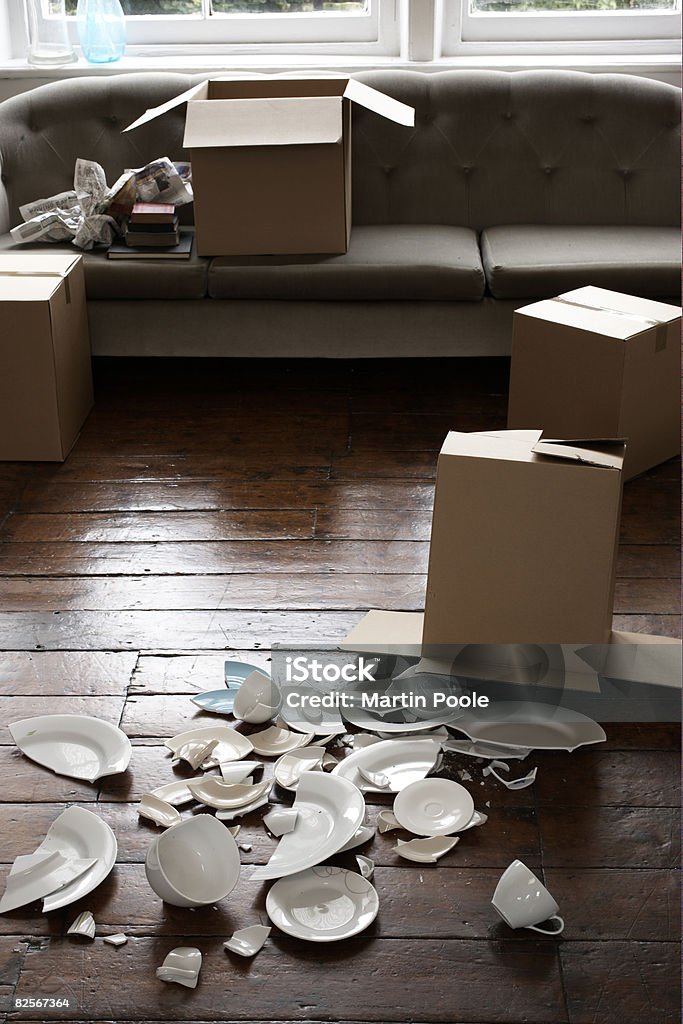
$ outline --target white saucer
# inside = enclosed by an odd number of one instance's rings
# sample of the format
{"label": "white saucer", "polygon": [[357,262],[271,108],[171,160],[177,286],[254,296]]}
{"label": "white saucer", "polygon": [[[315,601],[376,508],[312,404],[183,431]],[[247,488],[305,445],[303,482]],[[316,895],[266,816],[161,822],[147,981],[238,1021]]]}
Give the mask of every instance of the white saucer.
{"label": "white saucer", "polygon": [[467,712],[452,726],[473,741],[508,747],[571,751],[581,746],[605,741],[606,734],[600,725],[588,717],[570,708],[522,700],[492,702],[488,708],[474,712]]}
{"label": "white saucer", "polygon": [[463,829],[470,821],[474,812],[474,803],[471,795],[464,787],[454,781],[437,778],[428,778],[411,784],[401,791],[394,801],[393,812],[402,827],[419,836],[433,836],[450,835]]}
{"label": "white saucer", "polygon": [[280,880],[270,890],[266,899],[266,910],[271,921],[283,932],[304,940],[314,942],[331,942],[351,937],[366,929],[377,916],[379,905],[378,895],[372,884],[361,875],[338,867],[319,866]]}
{"label": "white saucer", "polygon": [[123,772],[128,766],[132,752],[130,741],[120,729],[111,723],[95,717],[75,715],[46,715],[22,720],[9,725],[9,730],[15,743],[27,757],[58,774],[92,782],[102,777]]}
{"label": "white saucer", "polygon": [[299,813],[295,829],[282,837],[268,863],[251,874],[252,880],[262,880],[282,877],[296,873],[319,864],[339,851],[355,834],[362,823],[365,813],[365,802],[359,789],[347,780],[320,772],[304,772],[301,776],[293,808]]}

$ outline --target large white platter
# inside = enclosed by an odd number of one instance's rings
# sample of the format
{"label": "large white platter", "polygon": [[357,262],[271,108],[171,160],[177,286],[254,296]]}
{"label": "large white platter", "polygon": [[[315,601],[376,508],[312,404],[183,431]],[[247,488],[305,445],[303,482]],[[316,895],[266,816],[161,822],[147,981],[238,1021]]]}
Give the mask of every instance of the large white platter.
{"label": "large white platter", "polygon": [[[415,740],[391,739],[378,742],[368,746],[362,747],[345,758],[334,768],[331,774],[347,779],[355,784],[361,791],[397,793],[408,785],[425,777],[434,766],[440,754],[441,745],[438,741],[423,738]],[[362,774],[361,770],[386,777],[389,783],[386,787],[374,785]]]}
{"label": "large white platter", "polygon": [[362,823],[365,812],[365,801],[357,787],[346,779],[318,772],[304,772],[300,777],[296,798],[293,807],[298,813],[296,828],[283,836],[267,864],[257,869],[250,877],[254,880],[278,878],[296,873],[319,864],[336,853],[350,840]]}
{"label": "large white platter", "polygon": [[102,777],[123,772],[128,766],[132,751],[129,739],[119,728],[104,720],[88,716],[70,715],[47,715],[21,720],[9,725],[9,730],[15,743],[27,757],[61,775],[93,782]]}
{"label": "large white platter", "polygon": [[379,905],[378,895],[372,884],[361,875],[338,867],[319,866],[279,880],[270,890],[266,899],[266,910],[271,921],[283,932],[307,941],[318,942],[331,942],[351,937],[366,929],[377,916]]}
{"label": "large white platter", "polygon": [[588,717],[570,708],[528,701],[501,701],[493,703],[484,711],[466,712],[453,727],[473,741],[482,742],[508,747],[571,751],[581,746],[605,741],[606,734],[600,725]]}
{"label": "large white platter", "polygon": [[93,866],[59,891],[48,896],[43,902],[43,911],[47,912],[63,907],[88,894],[107,877],[114,865],[117,853],[117,844],[115,836],[108,824],[94,812],[73,805],[60,814],[51,825],[45,838],[35,853],[57,851],[70,858],[95,859]]}

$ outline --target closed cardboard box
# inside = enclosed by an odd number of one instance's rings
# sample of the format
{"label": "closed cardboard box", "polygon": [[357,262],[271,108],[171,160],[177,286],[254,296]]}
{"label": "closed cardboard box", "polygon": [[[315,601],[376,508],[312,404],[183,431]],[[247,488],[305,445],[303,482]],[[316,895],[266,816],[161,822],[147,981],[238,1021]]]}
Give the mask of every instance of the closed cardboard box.
{"label": "closed cardboard box", "polygon": [[627,445],[623,478],[631,478],[680,452],[680,308],[594,287],[585,287],[521,308],[514,313],[508,428],[542,428],[547,437],[604,437],[625,438]]}
{"label": "closed cardboard box", "polygon": [[204,256],[347,252],[351,226],[351,101],[405,126],[414,124],[414,109],[348,77],[284,79],[269,76],[262,78],[212,79],[141,115],[126,131],[132,130],[183,103],[187,103],[184,144],[191,152],[197,253]]}
{"label": "closed cardboard box", "polygon": [[76,255],[0,254],[0,316],[2,320],[0,391],[0,459],[16,461],[63,461],[72,447],[93,404],[91,362],[82,256]]}
{"label": "closed cardboard box", "polygon": [[612,441],[541,441],[541,431],[503,431],[487,433],[449,433],[439,454],[431,539],[423,638],[426,649],[443,644],[583,644],[608,642],[612,621],[616,552],[619,532],[624,444]]}

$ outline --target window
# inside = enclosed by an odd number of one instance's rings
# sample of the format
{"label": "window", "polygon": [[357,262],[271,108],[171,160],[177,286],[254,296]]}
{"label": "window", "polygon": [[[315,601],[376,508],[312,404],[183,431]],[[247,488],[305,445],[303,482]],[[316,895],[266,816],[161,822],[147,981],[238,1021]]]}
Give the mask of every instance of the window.
{"label": "window", "polygon": [[[220,52],[220,46],[229,46],[231,51],[253,52],[257,47],[260,53],[272,49],[293,53],[308,52],[348,52],[384,55],[399,55],[398,9],[400,0],[121,0],[127,19],[127,41],[129,45],[144,46],[162,43],[183,46],[188,44],[203,49],[210,47],[212,52]],[[72,16],[76,14],[77,0],[67,0],[67,13]]]}

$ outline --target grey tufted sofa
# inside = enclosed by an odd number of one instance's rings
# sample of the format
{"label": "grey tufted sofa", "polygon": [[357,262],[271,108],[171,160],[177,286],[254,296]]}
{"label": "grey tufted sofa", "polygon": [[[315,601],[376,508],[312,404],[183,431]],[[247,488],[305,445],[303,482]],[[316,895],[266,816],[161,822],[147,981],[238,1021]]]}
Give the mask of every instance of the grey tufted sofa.
{"label": "grey tufted sofa", "polygon": [[[417,108],[416,128],[402,128],[358,107],[353,122],[354,229],[349,253],[335,257],[192,258],[190,262],[108,262],[102,252],[85,256],[93,347],[97,354],[361,356],[500,354],[509,352],[512,310],[527,302],[588,283],[672,301],[679,290],[678,205],[679,89],[637,77],[552,71],[523,72],[449,71],[434,74],[377,70],[358,77]],[[158,155],[181,158],[184,107],[128,135],[120,131],[143,110],[177,94],[199,79],[173,74],[135,74],[49,84],[0,104],[0,247],[11,245],[6,232],[17,221],[19,204],[70,187],[76,156],[98,159],[112,182],[124,167],[137,166]]]}

